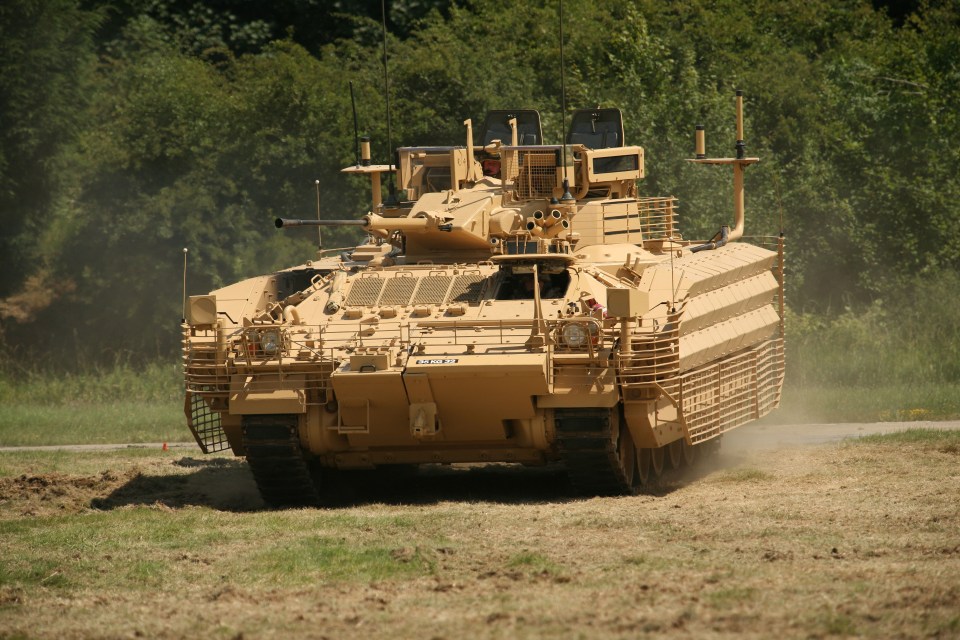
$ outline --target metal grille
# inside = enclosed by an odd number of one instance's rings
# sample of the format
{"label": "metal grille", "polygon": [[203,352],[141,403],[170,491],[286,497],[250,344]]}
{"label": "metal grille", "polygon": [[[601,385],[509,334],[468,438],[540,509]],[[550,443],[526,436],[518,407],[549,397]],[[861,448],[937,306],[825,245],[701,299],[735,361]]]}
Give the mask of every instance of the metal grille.
{"label": "metal grille", "polygon": [[473,304],[478,303],[481,295],[485,278],[479,274],[465,274],[457,277],[452,286],[450,291],[449,298],[451,303],[463,302]]}
{"label": "metal grille", "polygon": [[387,281],[382,295],[379,302],[381,306],[408,305],[417,283],[420,279],[413,277],[396,277]]}
{"label": "metal grille", "polygon": [[681,389],[681,403],[683,414],[691,440],[695,443],[712,438],[749,421],[763,416],[779,405],[784,369],[782,337],[758,345],[732,358],[721,361],[683,375]]}
{"label": "metal grille", "polygon": [[670,197],[655,197],[638,199],[638,216],[642,237],[649,240],[670,238],[674,236],[677,229],[676,198]]}
{"label": "metal grille", "polygon": [[371,306],[375,304],[385,283],[380,277],[374,278],[362,278],[358,279],[354,282],[349,294],[346,299],[345,304],[349,306]]}
{"label": "metal grille", "polygon": [[[645,318],[645,322],[651,323],[631,335],[631,353],[621,355],[619,368],[621,381],[627,400],[644,400],[658,397],[662,391],[676,397],[679,371],[679,319],[684,311],[682,306],[673,313],[657,318]],[[651,328],[654,323],[659,330]]]}
{"label": "metal grille", "polygon": [[627,241],[631,241],[630,234],[636,234],[646,240],[658,240],[679,237],[675,209],[676,199],[672,197],[639,198],[636,212],[624,215],[621,209],[613,208],[610,212],[606,212],[603,221],[603,230],[605,235],[620,235]]}
{"label": "metal grille", "polygon": [[759,356],[757,366],[758,404],[758,412],[761,417],[780,405],[782,385],[785,371],[784,360],[784,342],[782,338],[769,342],[766,348],[762,350]]}
{"label": "metal grille", "polygon": [[413,302],[414,305],[431,304],[439,304],[443,302],[446,296],[447,291],[453,278],[450,276],[432,275],[421,278]]}
{"label": "metal grille", "polygon": [[556,156],[552,153],[523,153],[522,158],[522,164],[519,169],[516,180],[515,189],[518,197],[522,199],[547,198],[551,197],[557,181],[556,174]]}
{"label": "metal grille", "polygon": [[719,378],[719,367],[712,366],[707,369],[695,371],[686,375],[683,380],[682,405],[683,413],[691,439],[695,442],[705,439],[710,435],[711,430],[719,423],[720,407],[718,402]]}
{"label": "metal grille", "polygon": [[187,393],[196,396],[226,398],[229,388],[230,378],[224,366],[217,361],[217,331],[204,329],[193,330],[188,326],[182,324],[182,362]]}
{"label": "metal grille", "polygon": [[503,180],[508,181],[514,180],[517,176],[519,171],[519,152],[515,150],[507,150],[502,154],[501,175]]}
{"label": "metal grille", "polygon": [[720,434],[758,417],[756,410],[757,387],[756,382],[756,352],[752,351],[741,356],[723,361],[719,364],[720,372],[719,399],[721,407],[718,426]]}
{"label": "metal grille", "polygon": [[208,454],[217,452],[230,448],[227,439],[221,424],[221,414],[211,409],[209,403],[213,400],[188,391],[185,400],[185,407],[188,418],[188,425],[196,440],[204,453]]}

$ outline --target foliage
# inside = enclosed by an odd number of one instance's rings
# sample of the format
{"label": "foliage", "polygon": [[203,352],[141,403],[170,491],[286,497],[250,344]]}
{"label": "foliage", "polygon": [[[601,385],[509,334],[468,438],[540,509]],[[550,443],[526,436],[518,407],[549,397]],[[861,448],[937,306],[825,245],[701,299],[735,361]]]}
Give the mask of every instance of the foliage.
{"label": "foliage", "polygon": [[[372,135],[376,162],[390,157],[384,107],[380,3],[365,1],[248,3],[235,0],[123,0],[119,2],[10,0],[0,9],[0,345],[8,355],[77,361],[77,353],[108,363],[124,352],[148,359],[174,354],[181,303],[182,248],[188,247],[190,294],[312,257],[312,233],[276,233],[269,222],[275,215],[310,215],[315,205],[314,180],[320,180],[322,210],[330,217],[351,217],[369,204],[364,182],[338,173],[355,158],[349,82],[354,83],[361,134]],[[727,155],[733,150],[732,91],[743,87],[747,96],[747,145],[763,161],[747,173],[749,232],[787,232],[790,252],[790,302],[802,351],[823,362],[839,351],[813,344],[825,338],[855,351],[879,334],[895,353],[904,348],[895,335],[924,336],[925,345],[944,344],[939,325],[914,320],[898,296],[915,284],[922,302],[945,312],[942,291],[960,274],[960,149],[960,9],[955,3],[931,0],[904,8],[856,0],[675,2],[602,0],[565,6],[565,82],[568,108],[604,103],[623,108],[627,139],[645,146],[648,166],[643,192],[680,197],[686,237],[707,237],[729,218],[731,191],[727,173],[689,164],[693,124],[705,124],[710,154]],[[548,142],[562,138],[557,10],[554,2],[405,0],[389,3],[388,27],[392,144],[463,144],[463,119],[479,120],[490,108],[527,107],[540,109]],[[956,365],[908,356],[881,368],[874,350],[836,365],[853,379],[902,379],[922,370],[943,380],[957,380]],[[327,247],[350,241],[344,232],[324,234]]]}
{"label": "foliage", "polygon": [[832,316],[809,313],[792,314],[787,318],[791,360],[789,379],[803,387],[826,383],[839,386],[867,388],[890,382],[907,386],[960,381],[960,320],[956,312],[956,303],[951,293],[960,290],[960,277],[954,272],[945,272],[931,277],[918,277],[864,309],[848,308]]}
{"label": "foliage", "polygon": [[64,157],[77,133],[89,124],[88,104],[95,61],[93,36],[102,17],[97,13],[79,10],[73,0],[11,0],[0,5],[0,230],[0,297],[7,296],[22,288],[27,278],[42,269],[37,267],[56,259],[38,250],[33,240],[71,191],[69,163]]}

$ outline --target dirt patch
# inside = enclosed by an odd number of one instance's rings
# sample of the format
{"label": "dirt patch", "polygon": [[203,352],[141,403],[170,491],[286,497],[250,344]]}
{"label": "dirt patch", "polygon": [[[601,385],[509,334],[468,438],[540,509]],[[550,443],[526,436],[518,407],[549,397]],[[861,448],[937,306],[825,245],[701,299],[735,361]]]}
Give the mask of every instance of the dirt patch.
{"label": "dirt patch", "polygon": [[0,478],[0,517],[45,517],[57,514],[78,513],[93,510],[107,510],[135,506],[158,506],[177,508],[193,505],[231,511],[249,511],[264,508],[245,462],[236,459],[183,457],[178,459],[149,459],[123,471],[106,470],[94,475],[75,475],[64,473],[32,473],[11,477]]}
{"label": "dirt patch", "polygon": [[122,473],[111,471],[104,471],[97,475],[77,476],[60,473],[36,474],[25,474],[12,478],[0,478],[0,511],[12,511],[22,516],[32,516],[47,515],[52,512],[63,513],[77,513],[89,508],[92,497],[108,493],[131,479],[132,472]]}
{"label": "dirt patch", "polygon": [[167,463],[163,468],[153,470],[149,473],[138,473],[105,495],[101,493],[91,497],[90,506],[97,509],[106,510],[139,505],[160,505],[171,508],[180,508],[188,506],[202,506],[224,511],[249,511],[263,508],[264,506],[245,461],[235,459],[183,457]]}
{"label": "dirt patch", "polygon": [[[88,509],[99,500],[99,521],[133,527],[140,519],[150,524],[130,535],[90,532],[80,525],[59,544],[16,539],[0,559],[11,571],[0,585],[0,628],[37,638],[222,636],[227,638],[502,637],[709,638],[960,637],[960,473],[954,439],[940,441],[847,443],[779,449],[723,449],[712,465],[667,484],[658,494],[624,498],[577,498],[558,469],[433,467],[369,487],[353,487],[358,500],[337,508],[263,512],[243,462],[227,458],[177,458],[137,462],[128,474],[9,478],[2,482],[5,517],[45,526],[44,516],[63,513],[42,503],[36,515],[18,514],[61,483]],[[368,577],[378,563],[395,570],[384,578]],[[57,518],[58,527],[70,526],[71,518]]]}

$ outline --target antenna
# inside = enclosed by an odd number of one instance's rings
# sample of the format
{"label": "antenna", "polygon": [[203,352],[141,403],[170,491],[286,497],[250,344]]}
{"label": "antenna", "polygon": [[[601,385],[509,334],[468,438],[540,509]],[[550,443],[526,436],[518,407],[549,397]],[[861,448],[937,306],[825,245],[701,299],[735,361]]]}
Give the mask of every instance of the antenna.
{"label": "antenna", "polygon": [[355,100],[353,83],[351,80],[349,83],[354,129],[355,139],[355,166],[360,166],[360,145],[358,129],[358,121]]}
{"label": "antenna", "polygon": [[671,284],[671,300],[670,313],[675,313],[675,300],[676,290],[674,270],[674,251],[672,235],[667,241],[671,244],[669,248],[670,254]]}
{"label": "antenna", "polygon": [[187,260],[188,248],[184,247],[182,251],[183,251],[183,291],[182,314],[182,323],[186,323],[186,300],[187,264]]}
{"label": "antenna", "polygon": [[[392,133],[391,128],[391,115],[389,91],[387,49],[387,41],[386,18],[385,0],[381,0],[382,18],[383,52],[384,90],[386,107],[388,158],[387,164],[389,168],[393,161]],[[388,191],[388,198],[383,202],[384,206],[396,207],[397,202],[393,177],[393,173],[388,171],[389,180]]]}
{"label": "antenna", "polygon": [[569,181],[567,177],[567,156],[566,152],[567,144],[566,115],[565,88],[564,40],[563,33],[563,1],[559,0],[559,25],[561,81],[561,117],[562,135],[561,139],[562,151],[563,173],[563,187],[564,191],[559,202],[568,203],[575,200],[569,190]]}
{"label": "antenna", "polygon": [[746,146],[744,140],[743,111],[743,91],[738,88],[735,92],[736,129],[737,133],[737,137],[735,145],[737,159],[743,159],[745,156],[745,150]]}
{"label": "antenna", "polygon": [[777,170],[776,167],[772,173],[779,212],[779,233],[780,237],[784,237],[784,218],[782,202]]}
{"label": "antenna", "polygon": [[718,248],[726,244],[740,239],[743,235],[745,222],[744,189],[744,171],[746,167],[759,161],[759,157],[745,157],[746,144],[744,140],[743,113],[743,91],[737,89],[735,95],[736,126],[737,138],[735,146],[736,158],[707,158],[705,152],[705,133],[702,125],[697,125],[695,142],[696,148],[696,157],[687,161],[693,163],[715,165],[727,165],[732,166],[734,179],[733,192],[734,225],[732,229],[727,225],[723,225],[718,233],[709,242],[690,248],[691,252]]}
{"label": "antenna", "polygon": [[[320,198],[320,181],[318,178],[315,182],[316,193],[317,213],[317,217],[318,223],[321,219]],[[319,224],[317,228],[318,234],[318,252],[322,251],[322,240],[321,227]],[[352,84],[351,87],[352,90]]]}

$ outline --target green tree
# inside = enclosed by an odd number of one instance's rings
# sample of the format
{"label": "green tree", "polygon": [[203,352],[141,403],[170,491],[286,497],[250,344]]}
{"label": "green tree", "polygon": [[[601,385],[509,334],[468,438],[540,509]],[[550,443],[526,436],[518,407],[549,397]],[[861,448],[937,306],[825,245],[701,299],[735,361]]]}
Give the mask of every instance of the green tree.
{"label": "green tree", "polygon": [[[352,217],[370,206],[366,181],[341,175],[340,168],[353,162],[355,149],[349,83],[355,84],[360,133],[372,136],[375,162],[389,161],[378,1],[248,3],[231,0],[129,0],[84,10],[77,2],[13,0],[0,7],[0,135],[0,252],[0,322],[9,344],[52,350],[78,345],[96,352],[170,353],[177,338],[182,247],[190,247],[191,294],[312,257],[314,233],[272,229],[276,215],[312,216],[319,179],[324,216]],[[628,142],[646,147],[645,194],[679,196],[685,236],[706,237],[732,218],[730,172],[691,164],[694,124],[705,124],[710,155],[731,155],[734,143],[733,90],[745,90],[748,152],[763,159],[747,172],[747,233],[788,235],[791,305],[808,310],[864,309],[937,272],[960,271],[960,178],[957,173],[960,120],[960,10],[955,2],[931,0],[894,15],[861,0],[674,2],[599,0],[593,3],[565,3],[565,78],[567,110],[600,104],[622,108]],[[388,33],[393,145],[464,144],[464,118],[479,124],[488,109],[520,107],[540,109],[547,143],[563,137],[557,2],[407,0],[389,3]],[[345,231],[324,233],[327,247],[355,239]]]}
{"label": "green tree", "polygon": [[101,19],[101,13],[81,10],[76,0],[11,0],[0,5],[0,230],[0,299],[21,290],[28,275],[37,275],[34,282],[39,288],[48,284],[46,258],[38,249],[38,241],[56,208],[64,206],[63,199],[69,197],[76,168],[64,156],[88,123],[86,106],[90,98],[95,63],[94,34]]}

